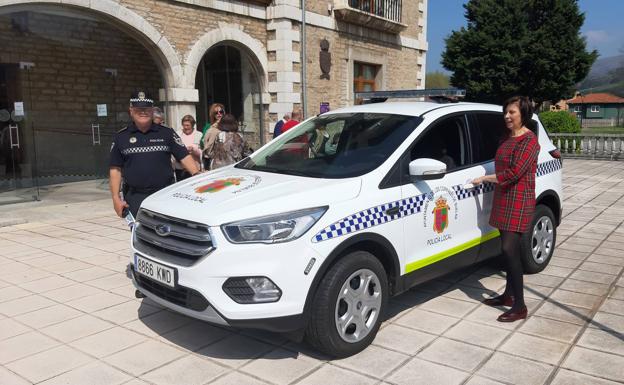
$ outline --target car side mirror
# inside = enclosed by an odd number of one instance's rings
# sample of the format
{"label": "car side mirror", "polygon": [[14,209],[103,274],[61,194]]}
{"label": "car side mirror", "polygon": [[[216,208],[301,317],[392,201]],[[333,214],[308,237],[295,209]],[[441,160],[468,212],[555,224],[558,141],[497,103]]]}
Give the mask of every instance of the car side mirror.
{"label": "car side mirror", "polygon": [[420,158],[414,160],[409,163],[409,173],[412,180],[426,180],[439,179],[443,177],[446,173],[447,169],[446,164],[440,161],[434,159],[428,158]]}

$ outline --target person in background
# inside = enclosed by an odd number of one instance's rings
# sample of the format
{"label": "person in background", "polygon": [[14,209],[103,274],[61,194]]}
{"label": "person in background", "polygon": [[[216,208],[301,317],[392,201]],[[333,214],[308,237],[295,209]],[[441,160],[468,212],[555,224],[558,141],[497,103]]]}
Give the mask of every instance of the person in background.
{"label": "person in background", "polygon": [[531,103],[527,97],[516,96],[507,100],[503,107],[505,124],[507,129],[495,155],[495,173],[474,179],[472,183],[476,185],[486,182],[495,184],[492,208],[489,224],[499,229],[502,243],[502,256],[506,263],[506,286],[503,294],[493,298],[486,299],[482,302],[490,306],[508,306],[512,307],[497,318],[498,322],[513,322],[527,317],[527,308],[524,301],[523,290],[523,265],[520,257],[522,236],[529,231],[535,208],[535,177],[540,147],[536,136],[530,129],[532,113]]}
{"label": "person in background", "polygon": [[153,110],[153,121],[154,123],[159,125],[163,125],[164,119],[164,115],[162,111],[159,107],[154,107]]}
{"label": "person in background", "polygon": [[273,138],[275,138],[281,134],[283,125],[290,120],[291,116],[290,113],[286,113],[283,117],[283,118],[278,121],[275,125],[273,134]]}
{"label": "person in background", "polygon": [[[153,123],[153,100],[143,91],[138,91],[131,96],[130,101],[129,113],[132,120],[128,126],[123,128],[114,135],[110,150],[109,185],[115,211],[118,216],[123,217],[125,209],[129,209],[132,215],[136,218],[141,203],[147,196],[169,185],[174,182],[174,174],[171,165],[172,154],[192,176],[200,171],[179,136],[170,128]],[[124,181],[123,200],[120,194],[122,176]]]}
{"label": "person in background", "polygon": [[209,112],[209,122],[204,126],[202,131],[201,146],[200,146],[203,152],[203,158],[204,169],[209,170],[210,168],[210,159],[207,154],[207,148],[211,146],[219,132],[217,126],[219,122],[225,113],[225,109],[223,104],[219,103],[215,103],[211,105]]}
{"label": "person in background", "polygon": [[211,160],[210,170],[212,170],[238,162],[244,157],[245,146],[245,142],[242,136],[238,131],[239,127],[238,122],[234,116],[230,114],[226,114],[218,124],[219,131],[213,143],[206,149]]}
{"label": "person in background", "polygon": [[[195,119],[190,115],[185,115],[181,121],[181,128],[176,131],[182,140],[188,152],[192,157],[196,165],[200,170],[202,168],[201,161],[201,151],[200,146],[202,134],[199,131],[195,130]],[[184,168],[181,163],[176,161],[174,164],[175,169],[176,179],[178,182],[192,176]]]}
{"label": "person in background", "polygon": [[285,132],[299,124],[301,118],[301,114],[300,110],[294,110],[291,115],[291,119],[284,123],[282,127],[281,126],[281,130],[280,134],[284,133]]}

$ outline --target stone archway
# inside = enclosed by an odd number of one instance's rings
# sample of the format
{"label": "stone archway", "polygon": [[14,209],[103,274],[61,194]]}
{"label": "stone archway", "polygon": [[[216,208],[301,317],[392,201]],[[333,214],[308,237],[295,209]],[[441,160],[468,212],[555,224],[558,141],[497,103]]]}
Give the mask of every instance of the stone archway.
{"label": "stone archway", "polygon": [[144,45],[153,56],[159,66],[164,79],[166,88],[174,88],[183,82],[183,70],[178,55],[166,37],[159,32],[145,19],[135,12],[112,0],[84,1],[50,0],[40,0],[26,3],[22,0],[7,0],[0,2],[0,13],[13,12],[24,10],[31,10],[35,7],[62,7],[85,11],[92,11],[123,31],[127,32]]}

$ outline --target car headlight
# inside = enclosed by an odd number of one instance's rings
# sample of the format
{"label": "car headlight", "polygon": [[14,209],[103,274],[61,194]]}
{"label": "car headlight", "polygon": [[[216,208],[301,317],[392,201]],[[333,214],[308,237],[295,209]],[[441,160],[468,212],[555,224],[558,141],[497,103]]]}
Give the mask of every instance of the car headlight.
{"label": "car headlight", "polygon": [[233,243],[274,243],[287,242],[299,238],[316,223],[327,210],[328,206],[319,207],[283,213],[275,215],[261,217],[225,224],[221,226],[223,232],[229,241]]}

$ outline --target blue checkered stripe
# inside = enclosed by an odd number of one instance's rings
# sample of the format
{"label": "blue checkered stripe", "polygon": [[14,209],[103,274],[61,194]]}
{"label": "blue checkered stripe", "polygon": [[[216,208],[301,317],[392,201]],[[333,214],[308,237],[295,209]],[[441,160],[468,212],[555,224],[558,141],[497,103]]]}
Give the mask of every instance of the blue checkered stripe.
{"label": "blue checkered stripe", "polygon": [[[379,225],[420,212],[428,194],[422,194],[417,196],[400,200],[369,208],[341,219],[318,232],[312,239],[313,242],[320,242]],[[398,213],[391,215],[386,215],[385,211],[395,207],[399,207]]]}
{"label": "blue checkered stripe", "polygon": [[558,159],[554,159],[537,165],[536,176],[539,177],[556,171],[561,169],[562,168],[562,164],[560,160]]}
{"label": "blue checkered stripe", "polygon": [[483,183],[471,188],[464,188],[463,185],[458,185],[452,186],[452,190],[453,190],[458,200],[462,200],[468,198],[494,191],[494,183]]}

